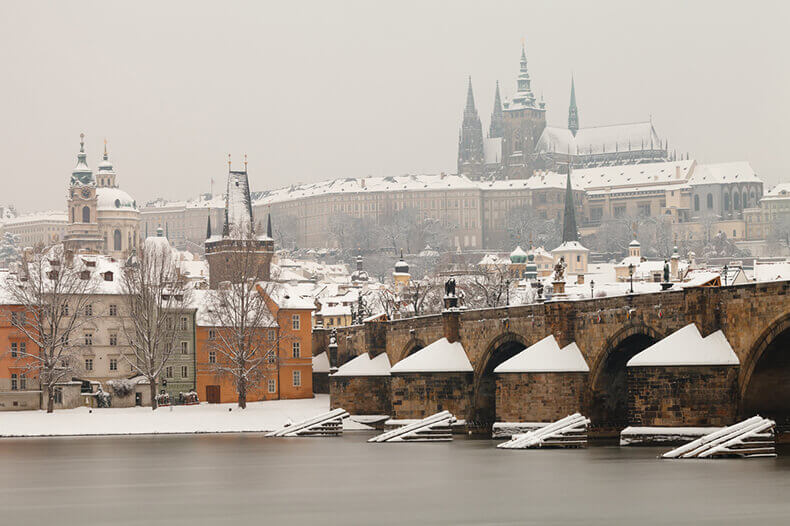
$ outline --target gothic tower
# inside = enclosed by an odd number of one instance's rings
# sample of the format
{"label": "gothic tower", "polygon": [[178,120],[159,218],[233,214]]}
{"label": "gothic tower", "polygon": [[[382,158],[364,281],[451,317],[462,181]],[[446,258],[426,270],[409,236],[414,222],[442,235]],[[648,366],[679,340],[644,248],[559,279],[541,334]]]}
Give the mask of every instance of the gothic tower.
{"label": "gothic tower", "polygon": [[568,117],[568,128],[575,137],[579,127],[579,122],[578,111],[576,101],[574,80],[572,75],[571,89],[569,110]]}
{"label": "gothic tower", "polygon": [[570,242],[579,242],[577,225],[575,215],[575,208],[574,197],[571,182],[571,169],[569,164],[565,195],[563,226],[563,243]]}
{"label": "gothic tower", "polygon": [[537,142],[546,125],[546,113],[545,102],[537,100],[531,88],[531,79],[528,72],[526,55],[524,46],[522,46],[519,74],[517,81],[517,93],[504,106],[504,121],[502,157],[507,179],[524,178],[531,176],[533,172],[534,150]]}
{"label": "gothic tower", "polygon": [[484,155],[482,126],[475,106],[471,80],[470,76],[468,84],[467,98],[463,116],[463,120],[459,136],[458,161],[458,173],[462,174],[474,179],[479,179],[482,174],[484,162]]}
{"label": "gothic tower", "polygon": [[500,138],[503,136],[504,126],[504,118],[501,101],[499,85],[497,80],[496,84],[494,106],[492,111],[489,132],[489,138]]}

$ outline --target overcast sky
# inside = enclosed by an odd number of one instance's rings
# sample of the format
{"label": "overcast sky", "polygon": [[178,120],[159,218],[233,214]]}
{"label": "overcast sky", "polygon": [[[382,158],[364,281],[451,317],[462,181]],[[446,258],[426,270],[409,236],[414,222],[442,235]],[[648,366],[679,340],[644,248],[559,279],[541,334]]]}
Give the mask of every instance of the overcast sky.
{"label": "overcast sky", "polygon": [[1,201],[26,211],[65,207],[66,190],[82,131],[86,133],[90,167],[96,168],[106,136],[121,186],[142,203],[155,197],[188,198],[225,184],[227,153],[238,163],[247,152],[252,190],[331,178],[454,171],[467,76],[471,74],[483,128],[487,130],[496,79],[507,97],[514,92],[521,41],[525,38],[533,89],[546,98],[549,124],[566,125],[571,72],[575,75],[581,126],[640,121],[651,117],[660,136],[668,138],[670,146],[706,162],[748,160],[768,186],[789,178],[787,171],[790,112],[787,23],[790,2],[771,2],[405,2],[149,2],[0,2],[0,156],[3,165]]}

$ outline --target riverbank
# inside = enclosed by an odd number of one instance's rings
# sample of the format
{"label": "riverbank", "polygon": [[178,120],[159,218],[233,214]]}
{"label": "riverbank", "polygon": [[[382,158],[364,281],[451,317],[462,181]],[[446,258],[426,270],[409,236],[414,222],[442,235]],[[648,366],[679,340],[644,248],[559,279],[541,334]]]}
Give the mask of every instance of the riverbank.
{"label": "riverbank", "polygon": [[[96,409],[82,408],[58,410],[51,414],[41,411],[0,412],[0,437],[30,437],[75,436],[176,434],[262,432],[275,430],[288,422],[297,422],[329,411],[329,395],[320,394],[311,399],[252,402],[243,410],[232,404],[213,404],[203,403],[192,406],[172,406],[159,408],[155,411],[145,407],[109,409]],[[369,427],[346,419],[344,429],[369,429]]]}

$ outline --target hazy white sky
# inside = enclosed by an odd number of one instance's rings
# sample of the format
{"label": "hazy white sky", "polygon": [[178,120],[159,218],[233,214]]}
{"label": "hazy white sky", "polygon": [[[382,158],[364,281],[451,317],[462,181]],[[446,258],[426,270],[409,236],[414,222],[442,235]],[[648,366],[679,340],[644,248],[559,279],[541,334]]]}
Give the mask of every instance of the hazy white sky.
{"label": "hazy white sky", "polygon": [[252,190],[331,178],[454,171],[467,76],[471,74],[483,126],[487,129],[496,79],[506,96],[514,93],[521,39],[525,37],[533,89],[546,97],[549,123],[566,124],[570,77],[575,74],[581,126],[645,120],[652,114],[658,133],[674,147],[705,162],[748,160],[769,185],[788,178],[786,167],[790,112],[787,22],[790,10],[789,2],[602,2],[355,2],[103,1],[11,2],[0,2],[0,156],[3,165],[0,204],[12,203],[24,211],[65,207],[66,188],[82,132],[86,133],[90,167],[95,168],[106,136],[121,186],[142,203],[155,197],[186,198],[209,190],[211,178],[224,185],[227,152],[238,161],[247,152]]}

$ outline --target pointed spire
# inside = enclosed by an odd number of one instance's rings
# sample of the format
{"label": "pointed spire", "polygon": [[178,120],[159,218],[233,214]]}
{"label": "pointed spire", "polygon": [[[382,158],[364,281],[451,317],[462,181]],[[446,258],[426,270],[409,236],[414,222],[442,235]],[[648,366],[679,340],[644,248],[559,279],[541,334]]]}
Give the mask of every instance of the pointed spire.
{"label": "pointed spire", "polygon": [[568,127],[572,134],[575,136],[579,128],[579,121],[577,105],[576,101],[575,88],[575,84],[573,74],[572,76],[571,89],[569,110],[568,123]]}
{"label": "pointed spire", "polygon": [[489,138],[499,138],[504,136],[504,119],[498,80],[496,83],[494,103],[491,118],[489,132]]}
{"label": "pointed spire", "polygon": [[207,224],[206,239],[208,239],[212,237],[211,218],[210,209],[209,212],[207,220]]}
{"label": "pointed spire", "polygon": [[463,114],[463,119],[459,136],[458,165],[458,173],[474,178],[479,178],[482,172],[482,168],[484,161],[484,155],[482,125],[475,107],[471,79],[469,76],[466,105]]}
{"label": "pointed spire", "polygon": [[471,76],[468,76],[468,86],[466,102],[465,111],[465,115],[469,114],[470,115],[476,115],[477,111],[475,106]]}
{"label": "pointed spire", "polygon": [[271,217],[271,213],[270,211],[267,217],[267,229],[266,233],[267,237],[272,238],[273,240],[272,222]]}
{"label": "pointed spire", "polygon": [[527,61],[524,41],[522,41],[522,45],[519,74],[517,81],[517,94],[512,98],[512,106],[522,106],[534,108],[536,107],[536,98],[531,89],[531,82],[527,66]]}
{"label": "pointed spire", "polygon": [[107,140],[105,137],[104,142],[104,147],[103,156],[103,160],[108,160],[107,144]]}
{"label": "pointed spire", "polygon": [[575,212],[574,199],[571,182],[571,175],[572,169],[571,164],[569,161],[566,188],[564,213],[563,236],[562,243],[574,241],[578,243],[578,234],[575,216]]}
{"label": "pointed spire", "polygon": [[87,185],[93,183],[93,174],[87,164],[84,142],[85,134],[81,132],[80,137],[80,149],[77,156],[77,163],[72,172],[71,179],[71,184],[76,184]]}

